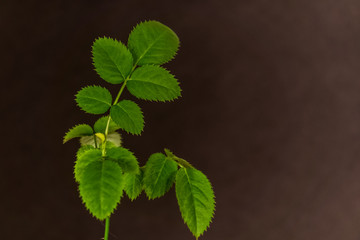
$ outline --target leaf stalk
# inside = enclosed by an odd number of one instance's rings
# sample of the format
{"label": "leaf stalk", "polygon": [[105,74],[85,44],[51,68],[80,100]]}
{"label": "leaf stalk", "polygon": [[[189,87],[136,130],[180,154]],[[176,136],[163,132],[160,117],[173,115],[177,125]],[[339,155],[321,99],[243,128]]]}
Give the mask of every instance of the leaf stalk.
{"label": "leaf stalk", "polygon": [[105,221],[105,229],[104,240],[108,240],[109,233],[110,221],[110,217],[107,217]]}

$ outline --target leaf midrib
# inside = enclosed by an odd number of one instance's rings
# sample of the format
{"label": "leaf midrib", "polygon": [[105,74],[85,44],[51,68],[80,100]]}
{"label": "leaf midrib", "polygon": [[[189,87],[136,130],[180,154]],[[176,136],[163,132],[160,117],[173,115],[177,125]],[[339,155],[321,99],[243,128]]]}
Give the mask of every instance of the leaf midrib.
{"label": "leaf midrib", "polygon": [[103,182],[103,176],[104,166],[104,162],[101,162],[102,167],[101,170],[100,187],[101,185],[100,190],[100,194],[99,192],[100,198],[100,203],[101,215],[103,215],[103,202],[104,200],[102,196]]}
{"label": "leaf midrib", "polygon": [[164,85],[162,85],[159,83],[149,81],[136,79],[129,79],[128,82],[134,81],[134,82],[138,81],[136,82],[141,82],[141,83],[153,85],[164,88],[168,90],[174,91],[175,93],[176,89],[175,91],[174,89]]}
{"label": "leaf midrib", "polygon": [[165,158],[163,162],[163,164],[156,179],[154,185],[154,189],[156,187],[161,174],[165,166],[167,159]]}
{"label": "leaf midrib", "polygon": [[104,100],[93,97],[85,96],[81,96],[85,99],[97,100],[99,102],[105,103],[106,105],[111,106],[111,103],[105,102]]}
{"label": "leaf midrib", "polygon": [[195,200],[193,192],[191,182],[190,184],[190,179],[188,174],[186,168],[184,168],[185,174],[187,178],[191,194],[193,208],[194,210],[195,223],[196,227],[195,225],[196,231],[196,235],[198,232],[198,228],[197,215],[196,211]]}
{"label": "leaf midrib", "polygon": [[123,109],[123,111],[127,116],[130,120],[130,121],[132,124],[134,129],[136,129],[136,124],[134,122],[133,118],[131,118],[129,114],[121,105],[117,104],[118,105],[114,105],[120,108],[122,111]]}
{"label": "leaf midrib", "polygon": [[126,79],[125,78],[123,74],[119,68],[119,67],[115,62],[113,58],[111,56],[106,50],[103,46],[100,45],[100,46],[104,51],[108,57],[115,66],[118,71],[123,79],[122,80]]}
{"label": "leaf midrib", "polygon": [[151,48],[152,48],[155,43],[167,32],[165,31],[163,31],[148,47],[140,57],[139,57],[134,65],[136,66],[141,59],[145,56],[150,49]]}

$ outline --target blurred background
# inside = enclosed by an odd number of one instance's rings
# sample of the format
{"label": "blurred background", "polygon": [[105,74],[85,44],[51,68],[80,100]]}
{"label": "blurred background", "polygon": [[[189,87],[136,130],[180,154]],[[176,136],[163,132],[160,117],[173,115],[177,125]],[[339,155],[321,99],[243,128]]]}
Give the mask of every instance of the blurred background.
{"label": "blurred background", "polygon": [[[360,234],[360,2],[355,0],[284,0],[272,1],[266,0],[150,1],[140,0],[118,1],[59,1],[16,1],[0,0],[1,53],[0,64],[2,84],[1,91],[1,136],[2,158],[0,171],[1,203],[0,238],[15,240],[25,239],[78,240],[102,239],[104,226],[87,212],[78,195],[77,186],[73,178],[73,168],[78,142],[74,141],[63,146],[62,137],[69,128],[78,123],[93,123],[96,118],[79,110],[74,101],[74,95],[82,86],[98,84],[108,87],[114,95],[119,88],[103,82],[93,69],[91,57],[91,44],[97,36],[109,36],[125,42],[133,26],[144,20],[158,20],[172,28],[182,41],[180,51],[173,61],[165,65],[181,82],[183,97],[171,103],[154,103],[137,100],[144,112],[146,124],[142,137],[123,134],[124,146],[134,151],[142,165],[152,153],[167,147],[203,171],[213,183],[217,201],[216,215],[210,228],[201,239],[212,240],[359,240]],[[181,218],[173,188],[164,198],[148,201],[143,193],[134,203],[124,197],[111,221],[111,240],[135,239],[179,240],[194,239]]]}

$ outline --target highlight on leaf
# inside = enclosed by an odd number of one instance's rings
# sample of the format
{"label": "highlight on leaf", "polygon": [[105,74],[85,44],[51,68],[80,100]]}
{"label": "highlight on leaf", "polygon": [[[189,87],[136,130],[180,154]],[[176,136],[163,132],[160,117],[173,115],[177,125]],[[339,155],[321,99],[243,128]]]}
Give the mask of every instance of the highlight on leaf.
{"label": "highlight on leaf", "polygon": [[125,173],[135,173],[135,174],[139,172],[139,167],[138,162],[136,158],[132,152],[125,148],[121,147],[115,147],[107,150],[106,155],[107,155],[107,159],[111,160],[117,163]]}
{"label": "highlight on leaf", "polygon": [[159,66],[151,65],[146,65],[136,69],[133,73],[128,81],[126,86],[130,93],[138,98],[146,100],[162,101],[166,101],[173,100],[177,98],[181,95],[181,90],[177,81],[174,76],[165,69]]}
{"label": "highlight on leaf", "polygon": [[96,71],[100,76],[101,78],[110,83],[114,84],[118,84],[122,82],[127,78],[130,73],[133,66],[133,59],[132,55],[125,45],[118,41],[113,39],[104,37],[105,38],[98,38],[94,43],[92,47],[93,61],[94,66]]}
{"label": "highlight on leaf", "polygon": [[213,217],[215,208],[215,202],[213,190],[211,185],[209,181],[205,175],[197,169],[193,168],[182,168],[177,172],[176,179],[176,185],[175,183],[176,194],[181,214],[185,222],[195,237],[198,238],[208,227]]}
{"label": "highlight on leaf", "polygon": [[128,44],[129,49],[133,55],[135,65],[141,65],[151,64],[160,65],[169,61],[174,57],[178,49],[179,45],[179,39],[175,33],[171,29],[157,21],[147,21],[141,23],[137,25],[129,35]]}
{"label": "highlight on leaf", "polygon": [[64,137],[63,142],[64,143],[65,143],[70,140],[74,138],[80,137],[93,135],[93,130],[90,125],[84,124],[80,124],[75,126],[68,131]]}
{"label": "highlight on leaf", "polygon": [[80,179],[79,189],[80,195],[87,208],[93,216],[100,220],[104,220],[104,219],[112,214],[120,200],[122,196],[124,183],[122,171],[118,164],[111,161],[94,161],[86,166]]}
{"label": "highlight on leaf", "polygon": [[112,97],[110,92],[105,88],[98,86],[87,86],[79,91],[76,95],[76,101],[79,107],[84,111],[88,113],[95,114],[101,114],[105,113],[109,109],[112,104]]}
{"label": "highlight on leaf", "polygon": [[117,104],[112,106],[110,112],[111,117],[118,126],[127,132],[137,135],[141,134],[142,131],[144,127],[144,121],[142,112],[140,108],[135,102],[128,100],[123,100],[118,103]]}
{"label": "highlight on leaf", "polygon": [[172,160],[161,153],[153,153],[149,158],[145,166],[143,182],[145,192],[150,199],[154,199],[162,196],[170,189],[174,182],[176,173],[178,168],[177,164]]}

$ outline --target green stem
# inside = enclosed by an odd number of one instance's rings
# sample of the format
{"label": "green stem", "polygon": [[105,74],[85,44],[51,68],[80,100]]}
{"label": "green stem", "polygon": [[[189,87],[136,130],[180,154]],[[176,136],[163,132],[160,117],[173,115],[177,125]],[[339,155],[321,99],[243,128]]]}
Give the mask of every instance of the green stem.
{"label": "green stem", "polygon": [[184,159],[178,157],[173,154],[169,149],[165,148],[164,151],[166,155],[177,163],[180,167],[187,168],[192,168],[193,166],[188,162]]}
{"label": "green stem", "polygon": [[[105,140],[102,146],[102,155],[105,156],[106,152],[106,144],[108,132],[109,127],[110,123],[110,116],[109,114],[108,119],[104,134],[105,138]],[[114,103],[111,105],[115,105],[117,104],[122,93],[123,92],[127,82],[128,78],[126,78],[119,91],[115,100],[114,99]]]}
{"label": "green stem", "polygon": [[[109,129],[110,121],[111,118],[109,114],[108,118],[107,123],[104,134],[105,138],[105,140],[103,144],[102,145],[102,156],[105,157],[106,155],[106,147],[107,137]],[[127,77],[121,87],[119,91],[115,100],[114,101],[113,105],[115,105],[117,104],[122,93],[123,92],[126,85],[127,81],[129,78],[129,77]],[[104,240],[108,240],[110,223],[110,216],[106,218],[105,229]],[[134,70],[136,66],[135,64],[130,74],[128,75],[130,76],[131,74]]]}
{"label": "green stem", "polygon": [[122,85],[121,89],[120,89],[114,102],[113,105],[116,105],[117,104],[120,97],[125,87],[128,80],[128,79],[127,77]]}
{"label": "green stem", "polygon": [[94,143],[96,149],[97,147],[97,141],[95,133],[94,135]]}
{"label": "green stem", "polygon": [[110,221],[110,217],[107,217],[105,223],[105,229],[104,240],[108,240],[109,233]]}

